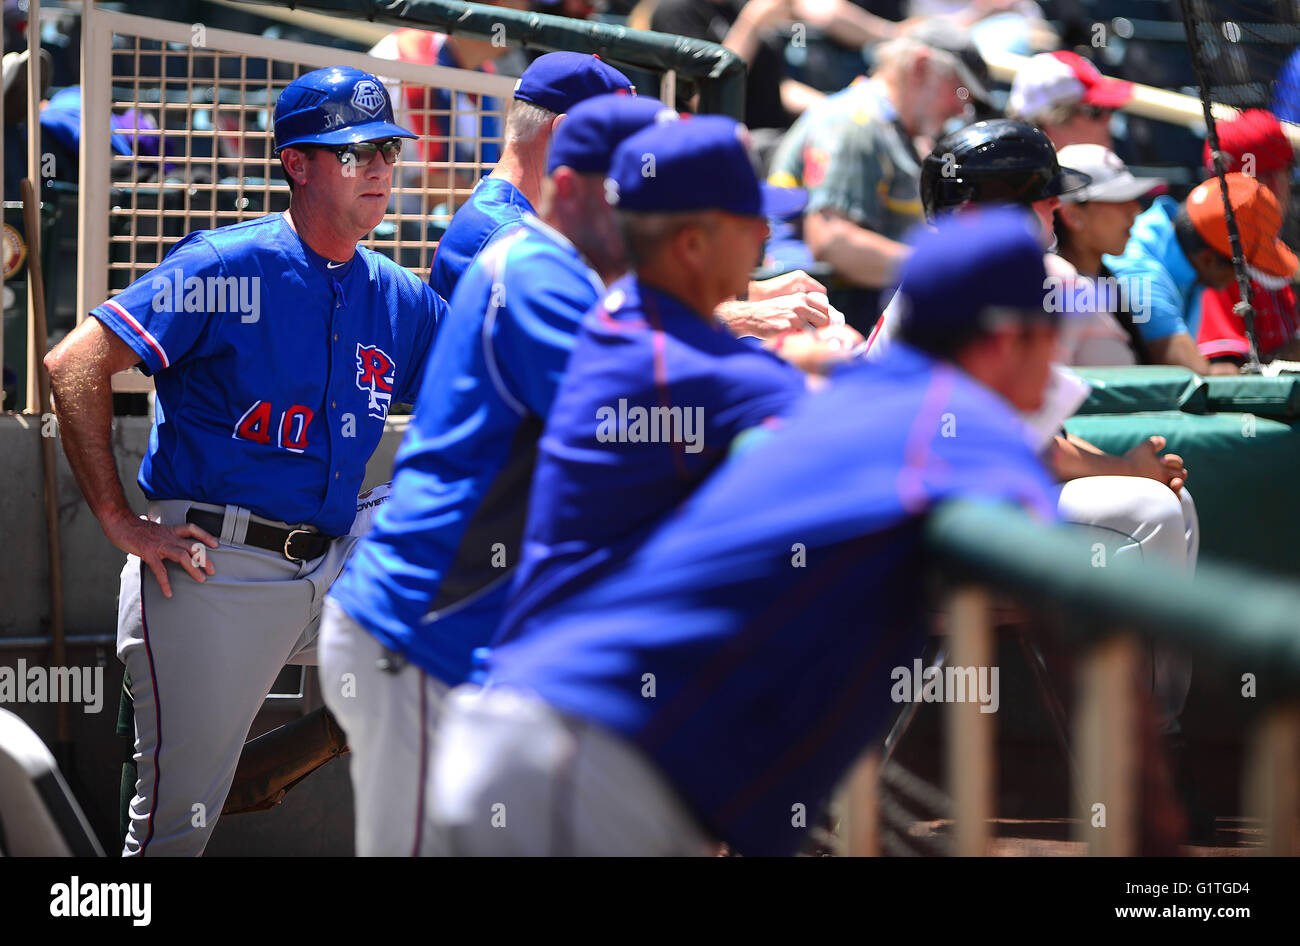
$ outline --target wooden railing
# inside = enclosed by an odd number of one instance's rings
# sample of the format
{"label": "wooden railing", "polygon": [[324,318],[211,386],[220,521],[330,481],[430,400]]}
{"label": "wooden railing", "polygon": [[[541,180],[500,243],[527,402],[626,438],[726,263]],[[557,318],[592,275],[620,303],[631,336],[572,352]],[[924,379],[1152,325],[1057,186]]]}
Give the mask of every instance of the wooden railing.
{"label": "wooden railing", "polygon": [[[1202,561],[1193,575],[1147,561],[1094,567],[1091,547],[1065,526],[1042,526],[1010,507],[956,502],[936,509],[927,526],[927,542],[950,590],[943,607],[948,659],[956,666],[991,666],[994,652],[992,605],[995,592],[1042,611],[1070,616],[1061,625],[1068,644],[1078,653],[1075,712],[1072,731],[1074,840],[1084,842],[1092,855],[1121,856],[1138,854],[1140,752],[1135,681],[1140,641],[1175,645],[1208,662],[1230,659],[1257,667],[1258,706],[1247,735],[1242,790],[1246,816],[1259,822],[1263,855],[1294,855],[1300,796],[1300,585]],[[967,856],[988,854],[995,817],[996,717],[971,700],[943,705],[947,762],[945,779],[952,820],[950,853]],[[879,854],[880,751],[874,749],[856,766],[841,791],[841,846],[850,856]],[[1096,804],[1104,805],[1105,827],[1093,827]]]}

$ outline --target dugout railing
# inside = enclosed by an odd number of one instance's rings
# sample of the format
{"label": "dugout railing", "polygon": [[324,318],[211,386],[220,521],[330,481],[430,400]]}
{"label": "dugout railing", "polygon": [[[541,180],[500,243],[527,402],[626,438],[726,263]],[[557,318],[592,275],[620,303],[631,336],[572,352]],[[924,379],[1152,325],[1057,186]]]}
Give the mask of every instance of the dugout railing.
{"label": "dugout railing", "polygon": [[[495,166],[486,149],[500,144],[500,135],[485,134],[480,118],[503,119],[516,79],[510,76],[383,59],[361,52],[209,28],[203,24],[146,18],[85,3],[82,21],[82,114],[78,217],[77,318],[151,270],[185,233],[234,223],[288,207],[288,191],[272,153],[272,110],[278,93],[302,72],[333,65],[356,66],[381,76],[394,95],[399,121],[419,122],[426,131],[404,154],[394,174],[393,202],[383,223],[362,242],[425,277],[442,230],[480,177]],[[699,94],[700,110],[738,113],[743,109],[744,61],[717,44],[469,3],[429,0],[382,4],[320,0],[280,7],[306,8],[360,23],[367,21],[466,35],[508,45],[598,53],[611,62],[651,73],[662,99],[671,101],[682,81]],[[114,390],[148,390],[153,386],[142,375],[127,373],[114,378]],[[432,90],[450,91],[449,103],[440,105]]]}
{"label": "dugout railing", "polygon": [[[1173,644],[1211,665],[1224,660],[1247,661],[1258,677],[1241,785],[1245,815],[1257,823],[1262,839],[1257,854],[1296,855],[1300,785],[1300,586],[1219,564],[1201,563],[1193,576],[1153,562],[1129,564],[1117,559],[1100,568],[1095,550],[1066,526],[1045,527],[1012,508],[954,501],[935,510],[926,527],[926,542],[948,591],[942,611],[948,661],[956,667],[988,667],[994,660],[994,603],[1002,596],[1055,615],[1066,642],[1078,655],[1071,748],[1075,763],[1072,790],[1073,837],[1093,855],[1122,856],[1138,854],[1139,732],[1136,680],[1139,641]],[[991,853],[996,802],[996,713],[981,713],[979,703],[950,701],[942,705],[946,763],[943,799],[952,816],[948,853],[973,857]],[[881,853],[881,797],[890,779],[881,779],[880,751],[872,751],[855,766],[840,793],[842,851],[853,856]],[[1097,803],[1104,806],[1105,825],[1094,827]]]}
{"label": "dugout railing", "polygon": [[248,0],[250,7],[274,6],[383,23],[506,42],[544,51],[562,50],[599,55],[613,64],[648,71],[660,76],[659,97],[669,103],[679,81],[687,84],[684,94],[699,94],[698,111],[743,117],[746,69],[743,59],[719,44],[685,37],[634,29],[620,25],[502,8],[453,0]]}

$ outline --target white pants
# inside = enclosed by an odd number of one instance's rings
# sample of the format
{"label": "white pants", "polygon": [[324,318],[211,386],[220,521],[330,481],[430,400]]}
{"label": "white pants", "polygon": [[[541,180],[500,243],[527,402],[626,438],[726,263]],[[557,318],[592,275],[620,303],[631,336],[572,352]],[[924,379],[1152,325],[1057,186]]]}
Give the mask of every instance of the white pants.
{"label": "white pants", "polygon": [[[315,640],[326,593],[349,555],[356,536],[335,539],[326,554],[309,562],[291,562],[281,554],[241,545],[249,518],[249,511],[228,506],[217,549],[202,547],[215,572],[200,584],[173,563],[166,564],[173,594],[165,599],[153,574],[130,555],[120,577],[117,653],[131,674],[136,738],[137,782],[123,854],[195,856],[203,852],[225,802],[249,729],[284,664],[315,664]],[[183,524],[190,501],[164,501],[150,505],[150,517],[166,524]]]}
{"label": "white pants", "polygon": [[351,752],[349,760],[354,799],[357,856],[413,856],[429,852],[429,811],[426,789],[437,719],[448,688],[442,681],[386,650],[377,639],[353,620],[333,599],[327,599],[320,634],[320,679],[325,702],[346,733]]}
{"label": "white pants", "polygon": [[717,848],[655,767],[625,741],[601,729],[560,714],[535,697],[515,691],[466,685],[453,689],[445,704],[434,756],[433,791],[436,854],[478,856],[703,856]]}
{"label": "white pants", "polygon": [[[1177,495],[1165,485],[1149,478],[1126,476],[1098,476],[1072,480],[1063,485],[1058,508],[1063,519],[1086,530],[1096,556],[1104,556],[1103,564],[1127,557],[1161,561],[1193,571],[1199,552],[1199,522],[1191,495],[1185,487]],[[1147,649],[1145,671],[1149,678],[1160,733],[1179,732],[1178,718],[1184,707],[1192,676],[1192,661],[1184,651],[1164,645],[1150,645]]]}

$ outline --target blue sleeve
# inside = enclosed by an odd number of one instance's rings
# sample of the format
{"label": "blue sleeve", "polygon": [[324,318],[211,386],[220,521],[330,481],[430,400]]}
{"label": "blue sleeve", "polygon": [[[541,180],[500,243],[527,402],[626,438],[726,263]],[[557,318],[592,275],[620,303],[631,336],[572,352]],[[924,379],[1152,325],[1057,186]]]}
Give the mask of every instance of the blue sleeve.
{"label": "blue sleeve", "polygon": [[807,385],[802,372],[765,351],[751,353],[741,360],[741,372],[722,389],[727,391],[730,403],[719,408],[709,424],[716,434],[714,445],[724,450],[741,434],[774,418],[784,416],[807,391]]}
{"label": "blue sleeve", "polygon": [[193,233],[177,244],[154,270],[138,279],[116,296],[94,308],[90,314],[99,319],[137,354],[147,373],[152,375],[184,360],[194,348],[206,327],[212,310],[238,312],[238,305],[229,305],[231,298],[238,299],[239,288],[232,278],[226,279],[224,264],[215,249],[200,233]]}
{"label": "blue sleeve", "polygon": [[[1150,277],[1145,310],[1133,309],[1133,321],[1144,341],[1150,342],[1169,337],[1178,333],[1191,334],[1184,318],[1184,298],[1170,280],[1161,273]],[[1142,278],[1144,274],[1134,271],[1130,276]]]}
{"label": "blue sleeve", "polygon": [[[539,267],[522,265],[509,272],[504,287],[506,297],[493,330],[489,353],[509,391],[533,413],[543,419],[547,416],[574,346],[581,318],[599,302],[598,289],[593,283],[571,267],[553,266]],[[512,286],[521,290],[512,294]]]}
{"label": "blue sleeve", "polygon": [[413,323],[414,328],[410,337],[407,360],[409,367],[403,374],[398,390],[394,391],[393,402],[415,404],[426,374],[426,368],[439,330],[446,320],[448,305],[429,285],[413,279],[418,294],[412,305],[409,316],[404,315],[401,321],[406,322],[408,317]]}

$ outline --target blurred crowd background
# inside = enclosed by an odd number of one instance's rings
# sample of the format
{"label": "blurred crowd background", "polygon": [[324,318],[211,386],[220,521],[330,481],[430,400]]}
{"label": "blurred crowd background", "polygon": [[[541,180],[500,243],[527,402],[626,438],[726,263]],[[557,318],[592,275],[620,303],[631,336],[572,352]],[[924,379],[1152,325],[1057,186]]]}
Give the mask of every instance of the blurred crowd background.
{"label": "blurred crowd background", "polygon": [[[495,5],[716,41],[748,63],[745,116],[758,169],[775,182],[810,187],[846,175],[864,192],[863,207],[879,203],[879,214],[857,213],[853,239],[897,241],[921,216],[911,173],[899,174],[893,146],[923,157],[941,135],[973,120],[1010,114],[1042,126],[1058,149],[1083,142],[1108,146],[1138,178],[1158,178],[1168,196],[1179,202],[1206,175],[1204,123],[1162,121],[1125,111],[1126,94],[1071,96],[1068,91],[1108,77],[1195,95],[1197,82],[1178,0],[639,0],[495,0]],[[1300,0],[1194,0],[1190,8],[1205,24],[1205,53],[1216,100],[1241,108],[1270,110],[1286,122],[1300,118]],[[374,42],[358,41],[210,0],[133,0],[103,8],[194,25],[370,53],[380,57],[517,76],[540,51],[412,29],[397,29]],[[167,161],[180,148],[190,148],[187,158],[238,158],[267,147],[261,118],[216,107],[209,110],[117,110],[113,151],[152,159],[113,166],[186,184],[210,173],[197,161]],[[866,333],[886,301],[898,253],[890,247],[837,265],[834,233],[810,231],[809,214],[802,220],[776,221],[766,263],[770,272],[809,267],[836,288],[835,304],[863,310],[856,321]],[[79,6],[42,4],[42,155],[53,155],[52,180],[75,189],[78,171],[80,31]],[[4,0],[5,200],[16,201],[26,168],[26,0]],[[960,79],[987,85],[987,95],[951,100],[952,86],[932,85],[902,41],[911,38],[961,65]],[[430,110],[449,108],[452,92],[395,89],[399,115],[425,136],[449,132],[428,127]],[[122,54],[136,74],[165,80],[187,64],[157,41]],[[861,124],[893,121],[906,130],[905,143],[855,141],[827,131],[835,114]],[[223,56],[204,61],[224,78],[289,82],[294,76],[265,75],[268,63],[255,57]],[[457,92],[463,121],[481,127],[455,129],[466,138],[493,139],[501,130],[489,104]],[[1007,52],[1035,57],[1015,85],[992,80],[983,61]],[[889,74],[901,92],[860,116],[863,82]],[[493,163],[498,145],[456,145],[455,159]],[[211,126],[211,137],[167,137],[176,120]],[[69,327],[66,293],[53,301],[52,333]],[[416,148],[423,161],[447,160],[446,147],[425,139]],[[1286,154],[1274,190],[1289,192],[1294,183],[1294,160]],[[629,70],[645,94],[658,95],[657,77]],[[1293,216],[1285,213],[1283,239],[1297,243]],[[1149,207],[1157,192],[1142,195],[1134,212]],[[403,175],[422,173],[407,153]],[[69,220],[63,219],[62,249],[69,252]],[[177,73],[177,91],[196,78]],[[688,112],[696,103],[682,96],[676,106]],[[453,213],[456,200],[437,209]],[[415,269],[428,264],[400,259]]]}

